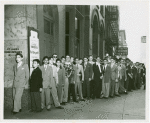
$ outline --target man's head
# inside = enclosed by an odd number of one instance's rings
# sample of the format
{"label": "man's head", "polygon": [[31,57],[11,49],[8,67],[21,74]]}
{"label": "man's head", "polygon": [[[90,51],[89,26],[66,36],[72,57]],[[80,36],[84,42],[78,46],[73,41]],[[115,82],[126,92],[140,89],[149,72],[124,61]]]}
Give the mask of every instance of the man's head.
{"label": "man's head", "polygon": [[96,60],[99,64],[100,62],[100,57],[98,56],[97,55]]}
{"label": "man's head", "polygon": [[49,62],[48,56],[46,56],[43,58],[43,62],[46,66]]}
{"label": "man's head", "polygon": [[93,56],[91,54],[89,57],[89,61],[92,62],[93,58]]}
{"label": "man's head", "polygon": [[33,61],[33,65],[32,63],[33,68],[37,68],[40,64],[40,60],[38,59],[34,59]]}
{"label": "man's head", "polygon": [[104,59],[103,61],[105,66],[108,62],[107,59]]}
{"label": "man's head", "polygon": [[61,63],[61,61],[62,60],[58,59],[56,61],[57,66],[59,67]]}
{"label": "man's head", "polygon": [[54,62],[53,61],[53,57],[49,57],[48,60],[49,60],[49,64],[53,64]]}
{"label": "man's head", "polygon": [[75,58],[75,63],[78,64],[79,64],[79,58]]}
{"label": "man's head", "polygon": [[87,63],[88,62],[88,58],[86,57],[84,57],[84,63]]}
{"label": "man's head", "polygon": [[23,55],[21,53],[17,53],[16,56],[16,62],[18,63],[22,61],[23,59]]}
{"label": "man's head", "polygon": [[71,60],[69,55],[66,55],[66,61],[69,62],[71,61],[69,60]]}
{"label": "man's head", "polygon": [[53,59],[55,62],[57,58],[57,54],[55,52],[53,55]]}
{"label": "man's head", "polygon": [[81,57],[79,60],[79,64],[82,64],[83,60]]}
{"label": "man's head", "polygon": [[62,64],[65,64],[65,57],[63,56],[62,55],[61,60]]}
{"label": "man's head", "polygon": [[73,63],[74,61],[74,57],[71,56],[70,58],[70,62]]}

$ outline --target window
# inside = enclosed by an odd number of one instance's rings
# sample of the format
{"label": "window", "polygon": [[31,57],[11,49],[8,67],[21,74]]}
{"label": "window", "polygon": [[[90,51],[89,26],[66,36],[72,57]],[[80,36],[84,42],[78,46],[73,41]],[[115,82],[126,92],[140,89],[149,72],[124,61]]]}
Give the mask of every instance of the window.
{"label": "window", "polygon": [[44,18],[44,33],[46,33],[52,35],[53,35],[53,22],[46,18]]}

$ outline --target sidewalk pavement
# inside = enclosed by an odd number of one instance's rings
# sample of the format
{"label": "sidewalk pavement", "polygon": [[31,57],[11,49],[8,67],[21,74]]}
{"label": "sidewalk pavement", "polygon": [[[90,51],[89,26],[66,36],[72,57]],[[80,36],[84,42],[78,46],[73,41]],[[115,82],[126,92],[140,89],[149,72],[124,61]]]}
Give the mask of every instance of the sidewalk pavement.
{"label": "sidewalk pavement", "polygon": [[129,92],[128,95],[122,94],[121,97],[110,98],[108,99],[103,99],[87,100],[84,102],[74,103],[70,103],[64,106],[64,109],[57,109],[54,107],[51,108],[51,111],[47,111],[45,108],[42,112],[38,113],[31,113],[28,111],[22,111],[21,113],[14,115],[11,114],[10,111],[6,110],[4,112],[4,119],[86,119],[93,119],[112,120],[110,119],[117,120],[131,120],[129,119],[136,120],[145,120],[145,112],[146,94],[144,89],[143,91],[143,87],[139,90],[134,90],[133,92]]}

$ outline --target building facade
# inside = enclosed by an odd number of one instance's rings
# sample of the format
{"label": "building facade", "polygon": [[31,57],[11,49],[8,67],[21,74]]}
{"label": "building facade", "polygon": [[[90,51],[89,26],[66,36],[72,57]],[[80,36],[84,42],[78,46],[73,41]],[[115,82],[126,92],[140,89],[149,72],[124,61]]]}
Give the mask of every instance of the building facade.
{"label": "building facade", "polygon": [[[37,30],[38,30],[39,34],[38,36],[39,40],[39,47],[40,61],[45,56],[50,56],[55,53],[57,54],[59,58],[62,56],[69,55],[75,57],[83,58],[85,56],[93,55],[94,57],[99,56],[102,60],[107,52],[111,55],[114,55],[116,46],[118,45],[119,16],[119,10],[118,6],[90,5],[5,5],[5,13],[4,46],[4,78],[5,96],[6,108],[11,107],[12,102],[12,98],[10,98],[12,93],[11,88],[12,90],[13,78],[13,66],[15,63],[15,52],[21,52],[24,57],[24,62],[28,64],[29,59],[28,40],[28,27],[32,27]],[[29,99],[28,90],[28,85],[24,93],[25,97]],[[24,101],[26,108],[26,104],[30,101]]]}
{"label": "building facade", "polygon": [[126,41],[126,35],[125,30],[120,30],[119,33],[119,41],[118,45],[119,43],[117,50],[117,55],[122,57],[123,58],[127,58],[128,54],[128,49]]}

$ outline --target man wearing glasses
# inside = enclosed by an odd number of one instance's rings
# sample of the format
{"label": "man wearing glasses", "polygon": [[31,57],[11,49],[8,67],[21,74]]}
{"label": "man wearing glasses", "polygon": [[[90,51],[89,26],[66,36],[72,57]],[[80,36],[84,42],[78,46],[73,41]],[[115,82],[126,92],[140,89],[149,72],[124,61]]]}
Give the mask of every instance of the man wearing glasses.
{"label": "man wearing glasses", "polygon": [[57,54],[54,53],[53,56],[53,62],[55,66],[56,64]]}

